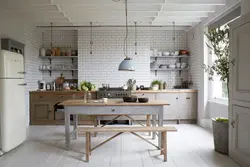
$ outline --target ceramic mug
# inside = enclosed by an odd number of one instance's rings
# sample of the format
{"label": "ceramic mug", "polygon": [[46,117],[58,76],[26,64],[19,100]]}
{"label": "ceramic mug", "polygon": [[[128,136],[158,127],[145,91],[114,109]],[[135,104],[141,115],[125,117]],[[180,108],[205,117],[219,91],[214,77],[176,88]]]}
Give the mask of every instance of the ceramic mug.
{"label": "ceramic mug", "polygon": [[103,98],[102,101],[103,99],[103,103],[107,103],[108,102],[108,98]]}

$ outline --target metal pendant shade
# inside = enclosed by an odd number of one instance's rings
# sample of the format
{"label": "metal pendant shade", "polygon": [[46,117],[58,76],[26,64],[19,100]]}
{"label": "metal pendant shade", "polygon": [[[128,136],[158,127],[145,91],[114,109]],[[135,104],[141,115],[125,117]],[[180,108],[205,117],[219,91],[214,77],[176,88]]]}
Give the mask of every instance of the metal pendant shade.
{"label": "metal pendant shade", "polygon": [[125,6],[126,22],[126,36],[124,40],[124,50],[123,48],[124,52],[125,58],[120,64],[118,70],[121,71],[135,71],[135,67],[133,63],[132,59],[127,56],[128,51],[126,50],[128,50],[127,45],[128,29],[127,13],[127,0],[125,0]]}
{"label": "metal pendant shade", "polygon": [[120,64],[119,67],[119,71],[135,71],[135,67],[131,58],[126,57]]}

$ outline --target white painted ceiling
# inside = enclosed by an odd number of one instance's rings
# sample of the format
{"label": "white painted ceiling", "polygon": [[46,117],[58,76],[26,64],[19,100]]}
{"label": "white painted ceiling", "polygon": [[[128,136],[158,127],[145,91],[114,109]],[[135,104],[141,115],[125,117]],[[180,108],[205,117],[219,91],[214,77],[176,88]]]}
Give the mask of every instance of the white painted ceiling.
{"label": "white painted ceiling", "polygon": [[[118,3],[111,0],[0,0],[0,11],[5,15],[16,17],[21,17],[25,20],[39,25],[48,25],[52,22],[56,25],[89,25],[92,21],[94,25],[125,25],[125,5],[124,0],[120,0]],[[226,4],[226,0],[128,0],[128,19],[130,24],[132,24],[136,21],[141,25],[172,25],[173,21],[178,25],[183,26],[191,26],[199,22],[203,19],[207,17],[209,13],[214,12],[217,6],[221,6]]]}

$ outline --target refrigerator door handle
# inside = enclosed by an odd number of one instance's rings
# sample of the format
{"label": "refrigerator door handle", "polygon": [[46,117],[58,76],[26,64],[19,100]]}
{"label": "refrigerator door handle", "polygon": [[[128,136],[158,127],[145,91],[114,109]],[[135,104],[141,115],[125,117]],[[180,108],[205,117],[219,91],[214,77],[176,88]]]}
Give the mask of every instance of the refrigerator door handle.
{"label": "refrigerator door handle", "polygon": [[27,86],[27,83],[23,83],[21,84],[17,84],[20,86]]}
{"label": "refrigerator door handle", "polygon": [[22,72],[18,72],[18,74],[26,74],[26,72],[24,71]]}

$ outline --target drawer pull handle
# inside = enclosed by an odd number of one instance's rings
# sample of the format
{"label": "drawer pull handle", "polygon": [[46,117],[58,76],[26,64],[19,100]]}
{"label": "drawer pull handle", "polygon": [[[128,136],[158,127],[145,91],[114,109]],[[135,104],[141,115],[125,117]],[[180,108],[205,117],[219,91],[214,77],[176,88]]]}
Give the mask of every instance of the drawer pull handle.
{"label": "drawer pull handle", "polygon": [[178,97],[175,98],[178,100]]}
{"label": "drawer pull handle", "polygon": [[115,112],[115,109],[112,109],[112,112]]}
{"label": "drawer pull handle", "polygon": [[189,97],[185,98],[188,99],[192,99]]}

